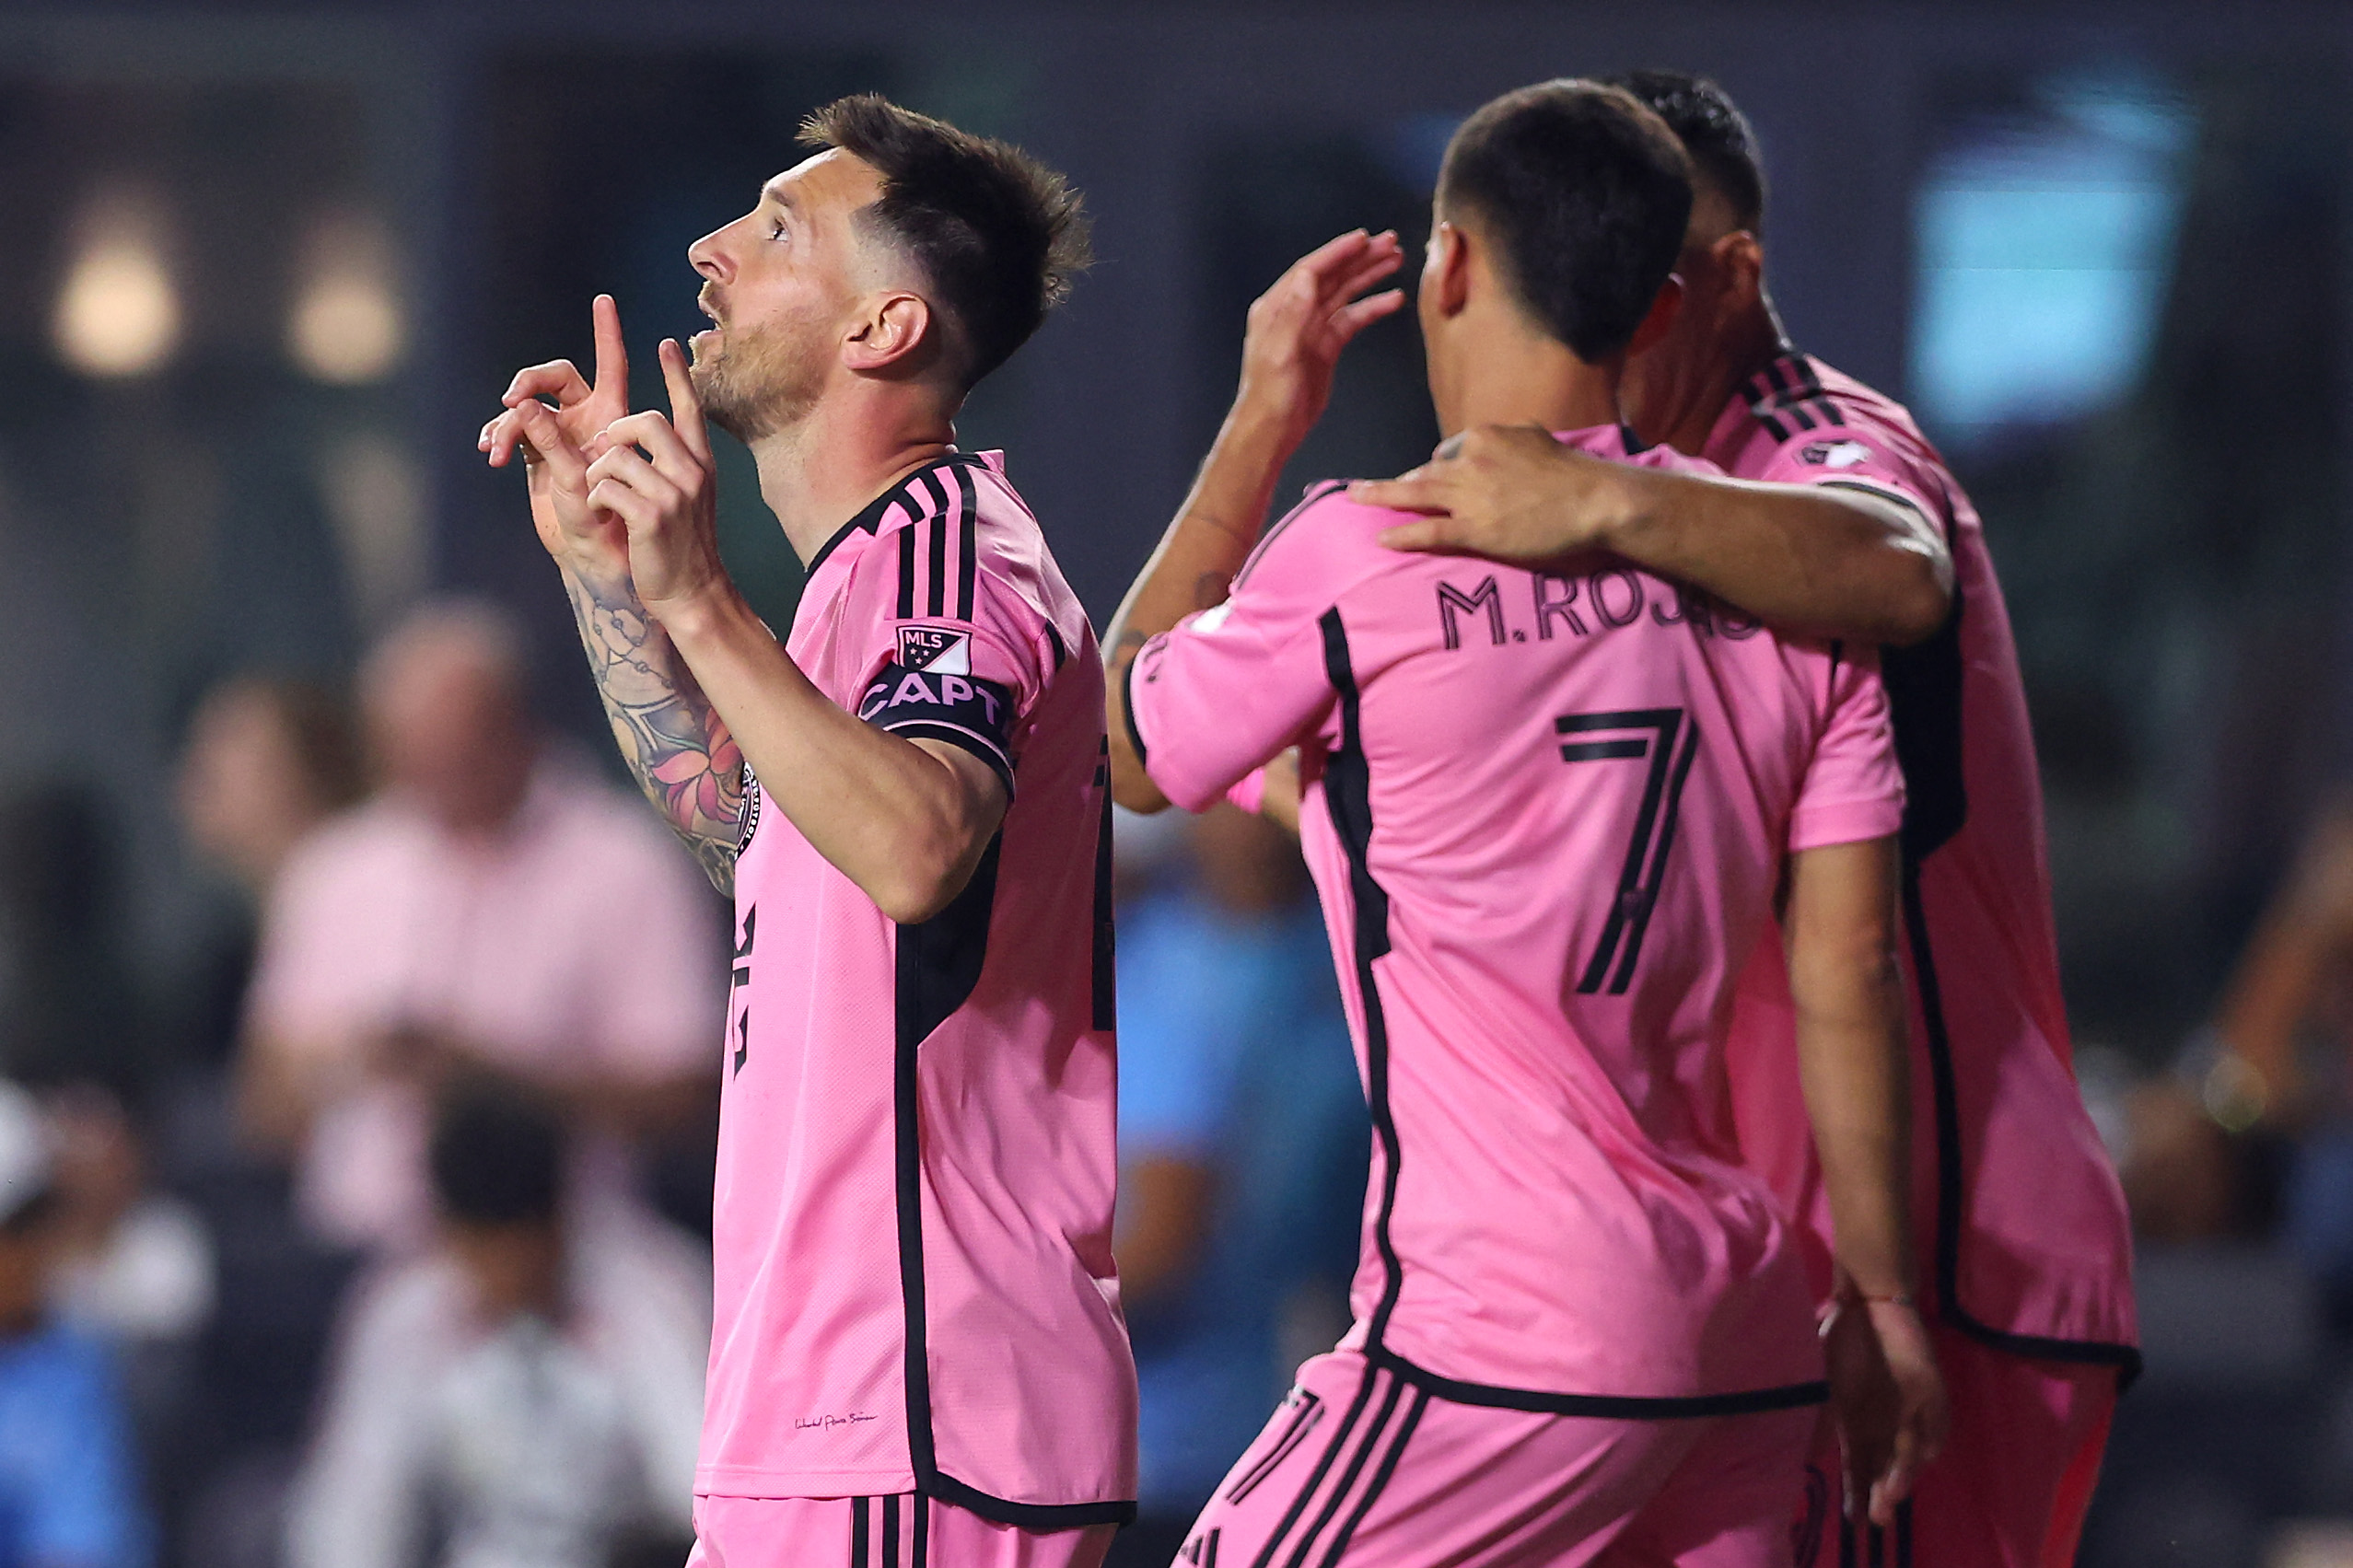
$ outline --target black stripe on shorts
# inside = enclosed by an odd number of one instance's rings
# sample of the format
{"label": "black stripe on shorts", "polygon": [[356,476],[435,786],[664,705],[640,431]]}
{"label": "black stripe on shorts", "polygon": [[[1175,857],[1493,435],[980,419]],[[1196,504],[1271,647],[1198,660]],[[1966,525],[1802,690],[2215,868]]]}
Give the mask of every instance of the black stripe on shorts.
{"label": "black stripe on shorts", "polygon": [[1431,1398],[1427,1391],[1417,1388],[1385,1457],[1381,1460],[1356,1507],[1347,1516],[1322,1562],[1322,1568],[1338,1568],[1353,1536],[1394,1475],[1406,1446]]}
{"label": "black stripe on shorts", "polygon": [[1251,1568],[1271,1568],[1275,1556],[1296,1526],[1363,1414],[1372,1393],[1378,1371],[1368,1363],[1363,1369],[1358,1388],[1333,1437]]}
{"label": "black stripe on shorts", "polygon": [[1373,1419],[1313,1523],[1288,1561],[1285,1568],[1306,1568],[1317,1541],[1333,1523],[1390,1424],[1407,1385],[1392,1375],[1389,1387]]}

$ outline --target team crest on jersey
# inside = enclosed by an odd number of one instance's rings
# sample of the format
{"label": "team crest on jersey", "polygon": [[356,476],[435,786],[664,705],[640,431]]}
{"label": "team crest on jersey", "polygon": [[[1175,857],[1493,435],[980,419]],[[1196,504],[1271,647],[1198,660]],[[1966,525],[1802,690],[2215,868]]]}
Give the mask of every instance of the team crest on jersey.
{"label": "team crest on jersey", "polygon": [[969,676],[971,672],[970,633],[932,626],[903,626],[898,631],[899,662],[903,668],[930,674]]}
{"label": "team crest on jersey", "polygon": [[1841,440],[1834,442],[1813,442],[1801,448],[1799,457],[1806,464],[1838,469],[1854,467],[1870,459],[1872,455],[1870,447],[1858,441]]}

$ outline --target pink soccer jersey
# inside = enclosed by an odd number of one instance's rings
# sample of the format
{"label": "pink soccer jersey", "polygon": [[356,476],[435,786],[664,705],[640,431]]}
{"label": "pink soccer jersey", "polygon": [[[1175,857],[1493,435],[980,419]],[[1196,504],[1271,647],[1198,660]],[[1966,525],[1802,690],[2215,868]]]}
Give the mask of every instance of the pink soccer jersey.
{"label": "pink soccer jersey", "polygon": [[1002,828],[962,895],[922,925],[896,925],[755,789],[737,873],[737,928],[715,1203],[716,1318],[697,1493],[751,1498],[884,1496],[914,1491],[1003,1522],[1043,1529],[1121,1520],[1134,1513],[1137,1391],[1112,1262],[1115,1092],[1102,679],[1089,624],[995,455],[957,454],[920,470],[843,528],[813,559],[786,647],[800,668],[834,702],[887,730],[960,745],[997,771],[1012,795]]}
{"label": "pink soccer jersey", "polygon": [[[1703,455],[1742,479],[1876,488],[1917,506],[1946,536],[1956,567],[1955,612],[1942,633],[1916,648],[1887,651],[1882,668],[1909,798],[1904,832],[1908,970],[1912,975],[1916,1227],[1933,1309],[1950,1324],[1998,1348],[2054,1359],[2137,1365],[2129,1223],[2119,1186],[2076,1085],[2058,972],[2038,772],[2012,633],[1979,520],[1967,498],[1904,407],[1809,357],[1792,354],[1775,361],[1720,415]],[[1829,1217],[1793,1073],[1788,999],[1777,949],[1759,953],[1736,1009],[1730,1058],[1741,1140],[1751,1159],[1807,1222],[1817,1291],[1825,1289]]]}
{"label": "pink soccer jersey", "polygon": [[[1375,1125],[1375,1155],[1348,1347],[1442,1398],[1520,1409],[1628,1417],[1772,1409],[1820,1399],[1822,1368],[1802,1267],[1779,1203],[1738,1160],[1724,1102],[1720,1042],[1741,965],[1765,929],[1788,853],[1893,833],[1902,804],[1880,683],[1869,656],[1778,639],[1687,589],[1604,556],[1547,574],[1384,551],[1374,537],[1398,516],[1353,505],[1335,485],[1316,491],[1262,543],[1226,602],[1147,645],[1127,679],[1127,718],[1150,776],[1179,805],[1199,810],[1286,746],[1301,747],[1303,843],[1326,913]],[[1586,451],[1625,458],[1624,432],[1610,426],[1566,437]],[[1637,462],[1700,467],[1656,448]]]}

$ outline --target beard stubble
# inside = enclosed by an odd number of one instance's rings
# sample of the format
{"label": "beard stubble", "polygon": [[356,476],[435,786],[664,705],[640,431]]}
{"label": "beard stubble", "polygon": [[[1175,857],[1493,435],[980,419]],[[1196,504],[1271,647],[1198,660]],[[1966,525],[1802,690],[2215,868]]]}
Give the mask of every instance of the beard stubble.
{"label": "beard stubble", "polygon": [[820,343],[823,329],[812,317],[767,321],[759,327],[735,326],[722,329],[720,352],[690,366],[690,376],[708,422],[748,444],[800,423],[821,398],[823,377]]}

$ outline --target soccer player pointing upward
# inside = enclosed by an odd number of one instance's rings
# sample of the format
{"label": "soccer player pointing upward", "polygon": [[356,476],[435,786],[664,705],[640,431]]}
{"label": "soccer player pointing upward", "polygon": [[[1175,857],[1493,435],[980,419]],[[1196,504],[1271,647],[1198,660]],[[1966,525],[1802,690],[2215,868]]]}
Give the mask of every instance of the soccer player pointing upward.
{"label": "soccer player pointing upward", "polygon": [[[1794,1229],[1763,1182],[1741,1167],[1723,1104],[1724,1022],[1746,957],[1783,905],[1803,1074],[1863,1365],[1887,1381],[1839,1376],[1856,1478],[1885,1512],[1938,1441],[1942,1395],[1909,1294],[1902,995],[1893,948],[1900,780],[1870,652],[1776,637],[1676,581],[1597,553],[1543,571],[1396,553],[1377,540],[1398,517],[1322,485],[1247,558],[1249,500],[1195,493],[1123,609],[1112,668],[1113,776],[1125,804],[1203,807],[1292,745],[1300,750],[1302,844],[1322,892],[1376,1130],[1354,1326],[1334,1353],[1318,1357],[1198,1522],[1184,1560],[1205,1565],[1785,1564],[1825,1368]],[[1472,116],[1448,147],[1417,305],[1439,426],[1532,423],[1603,459],[1691,469],[1664,448],[1636,452],[1616,417],[1620,366],[1672,317],[1671,273],[1692,202],[1686,157],[1665,125],[1620,89],[1561,81],[1508,93]],[[1313,411],[1339,345],[1396,296],[1352,297],[1396,265],[1392,242],[1352,235],[1308,259],[1253,309],[1243,395],[1227,435],[1276,443]]]}
{"label": "soccer player pointing upward", "polygon": [[[768,182],[752,211],[690,249],[714,329],[660,353],[673,415],[627,412],[618,316],[598,300],[596,384],[562,363],[522,372],[482,441],[494,464],[525,454],[535,526],[562,571],[615,736],[634,773],[738,905],[714,1223],[716,1308],[696,1500],[697,1562],[713,1567],[1095,1564],[1135,1496],[1136,1381],[1112,1281],[1113,1097],[1102,679],[1088,621],[996,455],[957,451],[951,422],[968,390],[1029,338],[1085,255],[1077,196],[1022,153],[867,97],[821,110],[802,134],[817,154]],[[809,572],[790,635],[780,645],[728,579],[716,552],[706,417],[751,445],[763,492]]]}

